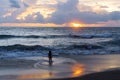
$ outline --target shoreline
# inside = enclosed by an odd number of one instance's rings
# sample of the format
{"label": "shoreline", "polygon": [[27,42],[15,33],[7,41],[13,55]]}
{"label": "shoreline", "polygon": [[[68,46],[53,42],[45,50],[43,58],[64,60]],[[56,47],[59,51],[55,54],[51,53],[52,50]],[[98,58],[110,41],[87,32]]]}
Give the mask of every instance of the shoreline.
{"label": "shoreline", "polygon": [[[52,70],[46,70],[46,65],[46,63],[42,65],[45,65],[45,66],[42,66],[44,68],[35,68],[34,65],[36,63],[42,59],[45,61],[48,59],[45,57],[25,57],[9,59],[0,59],[0,71],[1,69],[0,76],[1,80],[17,80],[18,77],[22,77],[21,76],[26,78],[25,80],[44,80],[42,79],[54,80],[55,77],[55,80],[61,80],[62,77],[62,80],[92,80],[94,79],[86,79],[86,77],[94,76],[94,75],[99,77],[95,77],[95,80],[101,80],[96,78],[100,77],[98,76],[106,75],[106,79],[113,80],[112,78],[110,79],[108,77],[108,75],[111,75],[116,76],[117,73],[120,73],[120,63],[118,62],[120,59],[119,60],[120,55],[63,55],[60,57],[54,57],[54,61],[55,60],[59,62],[60,60],[64,62],[64,61],[68,61],[68,62],[64,64],[70,64],[70,67],[65,65],[60,66],[60,70],[63,70],[57,73],[53,70],[58,70],[59,68],[59,66],[57,64],[58,68],[54,69],[56,66],[56,65],[50,68],[50,69],[53,68]],[[74,64],[69,62],[70,61],[77,61],[77,64],[79,64],[79,67],[74,67],[73,68]],[[72,78],[73,72],[71,73],[72,70],[75,70],[78,74]],[[6,79],[7,76],[10,76],[8,77],[13,79]],[[79,73],[82,69],[84,72]],[[25,79],[21,78],[20,80],[24,80]],[[30,77],[27,79],[28,75]],[[71,75],[71,78],[66,78],[69,77],[70,77]],[[120,77],[118,77],[119,79],[120,80]],[[41,66],[37,66],[40,67],[42,67]],[[13,73],[12,74],[12,75],[9,74]],[[14,77],[12,76],[13,74],[14,76]],[[66,68],[68,67],[69,69]],[[78,72],[77,71],[78,69]],[[64,79],[63,78],[64,76]]]}
{"label": "shoreline", "polygon": [[106,71],[102,72],[98,72],[85,75],[73,78],[68,78],[54,79],[46,79],[49,80],[120,80],[120,69],[118,70]]}

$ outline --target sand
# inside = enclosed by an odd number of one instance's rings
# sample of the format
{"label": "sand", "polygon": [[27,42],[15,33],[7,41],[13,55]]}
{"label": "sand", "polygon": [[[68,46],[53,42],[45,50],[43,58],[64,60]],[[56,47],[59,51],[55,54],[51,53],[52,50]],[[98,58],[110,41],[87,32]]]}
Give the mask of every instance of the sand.
{"label": "sand", "polygon": [[73,78],[69,78],[55,79],[50,79],[53,80],[120,80],[120,70],[115,70],[111,71],[107,71],[94,73],[89,74],[82,76]]}
{"label": "sand", "polygon": [[53,66],[49,66],[47,63],[47,58],[45,57],[28,57],[18,58],[4,59],[0,59],[0,80],[42,80],[46,79],[51,80],[120,80],[120,65],[119,61],[120,59],[120,55],[68,55],[63,55],[60,57],[54,57],[54,62]]}

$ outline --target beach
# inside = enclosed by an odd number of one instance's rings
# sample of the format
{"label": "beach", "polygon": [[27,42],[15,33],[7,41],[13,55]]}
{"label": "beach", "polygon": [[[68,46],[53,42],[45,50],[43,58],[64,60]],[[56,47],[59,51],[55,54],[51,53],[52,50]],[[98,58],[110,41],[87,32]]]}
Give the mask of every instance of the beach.
{"label": "beach", "polygon": [[[29,57],[13,58],[1,59],[0,62],[0,79],[3,80],[42,80],[46,79],[55,80],[91,80],[96,79],[94,80],[99,80],[103,78],[103,80],[107,79],[108,78],[110,80],[119,80],[120,78],[118,73],[120,73],[120,65],[119,60],[120,55],[116,55],[118,54],[114,55],[72,55],[66,56],[68,55],[63,55],[59,57],[54,57],[53,61],[53,65],[51,66],[48,65],[47,61],[47,57]],[[103,76],[104,74],[104,78]],[[87,79],[88,78],[90,79]]]}
{"label": "beach", "polygon": [[[77,80],[81,80],[84,78],[83,80],[85,80],[86,76],[100,74],[96,77],[92,77],[96,80],[98,80],[95,78],[101,78],[97,77],[107,73],[112,73],[113,76],[110,76],[110,77],[117,78],[117,77],[118,76],[114,77],[115,74],[116,76],[116,70],[118,74],[119,72],[120,62],[119,64],[120,57],[119,52],[120,54],[120,29],[119,27],[113,28],[115,27],[105,27],[95,28],[96,27],[87,28],[89,27],[81,28],[76,31],[69,27],[55,27],[57,28],[49,27],[51,28],[44,27],[38,28],[40,27],[31,28],[15,27],[17,28],[11,27],[12,28],[6,27],[1,27],[0,30],[0,80],[39,80],[50,79],[52,80],[57,79],[62,80],[66,79],[71,80],[69,79]],[[53,59],[53,63],[49,64],[48,57],[47,58],[49,51],[52,51]],[[107,71],[111,71],[112,72],[107,72]],[[101,80],[105,80],[107,79],[103,79]],[[108,80],[113,79],[111,78]]]}
{"label": "beach", "polygon": [[120,22],[120,0],[63,0],[0,0],[0,58],[0,80],[120,80]]}

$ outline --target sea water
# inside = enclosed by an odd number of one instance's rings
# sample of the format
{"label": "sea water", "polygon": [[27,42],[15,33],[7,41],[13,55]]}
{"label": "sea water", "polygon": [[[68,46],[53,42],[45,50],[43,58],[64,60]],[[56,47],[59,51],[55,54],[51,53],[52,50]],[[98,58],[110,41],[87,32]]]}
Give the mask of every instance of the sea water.
{"label": "sea water", "polygon": [[112,27],[90,28],[76,28],[76,29],[68,27],[61,28],[59,27],[53,28],[43,27],[28,28],[18,27],[0,27],[0,58],[20,57],[37,56],[46,56],[49,50],[50,50],[54,53],[52,54],[58,56],[64,54],[70,55],[73,54],[73,55],[88,54],[119,54],[120,52],[120,27]]}

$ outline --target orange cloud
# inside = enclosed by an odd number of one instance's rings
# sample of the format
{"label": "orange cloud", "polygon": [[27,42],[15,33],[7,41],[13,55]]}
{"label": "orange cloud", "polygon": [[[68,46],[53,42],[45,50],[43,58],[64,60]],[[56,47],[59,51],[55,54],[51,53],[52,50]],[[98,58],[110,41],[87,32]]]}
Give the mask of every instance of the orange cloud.
{"label": "orange cloud", "polygon": [[18,15],[16,19],[21,20],[25,20],[27,16],[31,15],[35,13],[39,13],[38,12],[44,17],[42,18],[46,18],[44,19],[51,17],[51,15],[54,11],[55,12],[56,9],[55,8],[51,8],[42,6],[40,7],[31,7],[27,8],[24,12]]}
{"label": "orange cloud", "polygon": [[[36,13],[40,13],[43,17],[45,19],[50,18],[52,14],[56,11],[56,7],[54,6],[56,5],[60,2],[63,2],[64,3],[68,0],[37,0],[33,1],[29,0],[21,0],[21,2],[23,2],[29,5],[29,7],[23,12],[16,17],[17,20],[26,20],[26,17],[29,16],[30,16]],[[36,18],[34,17],[33,17],[34,19]]]}

